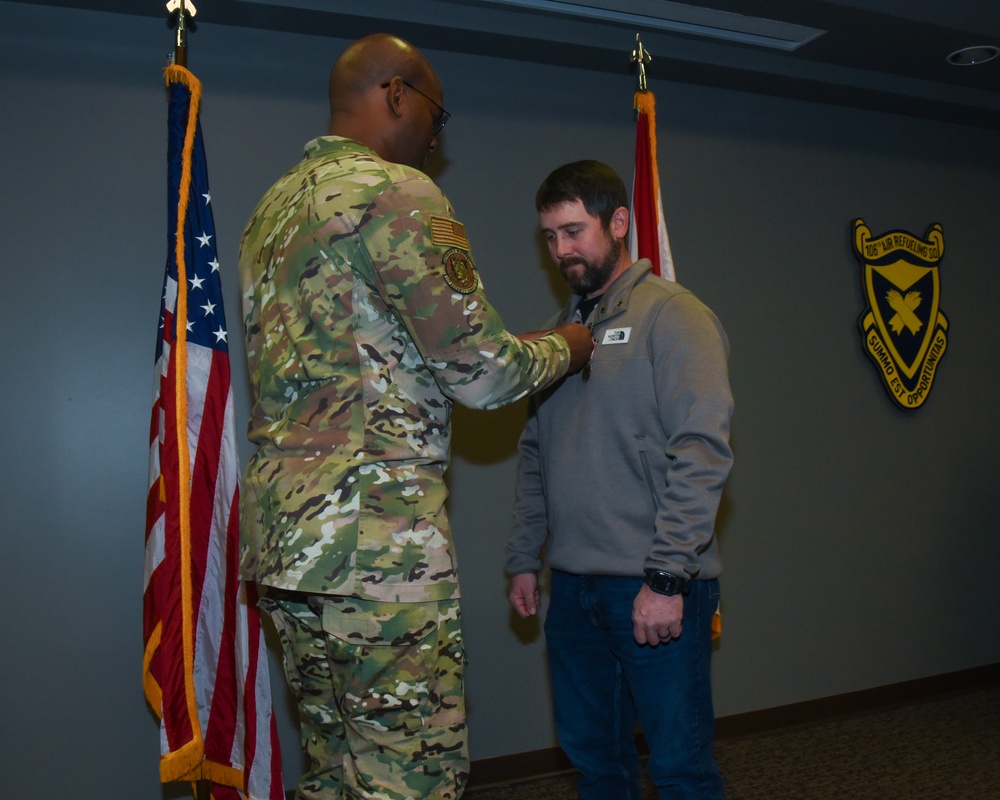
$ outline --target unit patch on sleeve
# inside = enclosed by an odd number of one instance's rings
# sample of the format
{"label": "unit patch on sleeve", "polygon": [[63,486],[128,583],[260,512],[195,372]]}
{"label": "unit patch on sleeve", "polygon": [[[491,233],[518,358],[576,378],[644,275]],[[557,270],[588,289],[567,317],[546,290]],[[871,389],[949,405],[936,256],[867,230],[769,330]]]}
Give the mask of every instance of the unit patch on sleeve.
{"label": "unit patch on sleeve", "polygon": [[458,249],[454,249],[446,253],[444,260],[444,277],[446,282],[454,291],[464,294],[470,294],[478,289],[479,281],[475,267],[469,254]]}
{"label": "unit patch on sleeve", "polygon": [[948,321],[940,306],[941,289],[938,266],[944,251],[943,228],[938,224],[931,225],[924,239],[903,231],[893,231],[874,237],[861,218],[853,220],[853,242],[855,251],[862,263],[862,282],[868,306],[859,320],[865,350],[877,368],[892,400],[903,409],[916,409],[925,402],[935,379],[938,366],[947,346]]}

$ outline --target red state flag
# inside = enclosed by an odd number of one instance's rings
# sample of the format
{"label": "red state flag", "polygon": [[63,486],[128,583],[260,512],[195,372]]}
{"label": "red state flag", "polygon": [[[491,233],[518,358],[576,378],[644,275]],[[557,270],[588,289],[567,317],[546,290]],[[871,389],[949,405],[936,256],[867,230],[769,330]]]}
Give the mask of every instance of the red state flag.
{"label": "red state flag", "polygon": [[633,261],[647,257],[653,263],[653,272],[670,280],[676,279],[664,215],[658,172],[656,130],[655,99],[652,91],[640,90],[635,93],[634,105],[637,115],[635,162],[631,207],[631,236],[630,250]]}

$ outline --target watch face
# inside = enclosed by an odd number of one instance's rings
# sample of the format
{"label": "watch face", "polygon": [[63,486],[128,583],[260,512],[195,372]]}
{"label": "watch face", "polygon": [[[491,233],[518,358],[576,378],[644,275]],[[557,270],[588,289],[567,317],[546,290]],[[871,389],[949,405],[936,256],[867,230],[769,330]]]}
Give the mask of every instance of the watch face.
{"label": "watch face", "polygon": [[647,573],[646,582],[650,588],[659,593],[667,595],[674,595],[683,591],[683,585],[681,580],[677,577],[669,573],[662,571],[652,571]]}

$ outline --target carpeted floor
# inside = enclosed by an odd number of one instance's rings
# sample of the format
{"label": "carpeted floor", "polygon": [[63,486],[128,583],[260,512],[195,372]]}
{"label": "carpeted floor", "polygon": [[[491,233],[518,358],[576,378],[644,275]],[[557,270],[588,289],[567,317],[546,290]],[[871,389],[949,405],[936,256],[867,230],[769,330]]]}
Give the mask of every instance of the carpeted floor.
{"label": "carpeted floor", "polygon": [[[725,780],[728,800],[1000,800],[1000,687],[996,686],[911,705],[785,731],[717,742],[716,755]],[[468,790],[465,796],[471,800],[573,800],[576,796],[572,773],[526,782]],[[644,799],[655,799],[655,791],[646,783]]]}

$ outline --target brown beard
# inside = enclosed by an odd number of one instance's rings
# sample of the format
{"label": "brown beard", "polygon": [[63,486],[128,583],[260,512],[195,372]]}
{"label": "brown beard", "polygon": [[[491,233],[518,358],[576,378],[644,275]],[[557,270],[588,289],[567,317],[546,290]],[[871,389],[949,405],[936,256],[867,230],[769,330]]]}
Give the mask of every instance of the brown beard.
{"label": "brown beard", "polygon": [[[559,265],[560,270],[573,292],[584,297],[604,287],[616,268],[622,246],[622,241],[612,238],[609,234],[608,239],[609,245],[608,250],[604,257],[598,261],[592,261],[577,257],[570,257],[560,260]],[[577,276],[567,274],[567,267],[581,263],[584,267],[583,272]]]}

